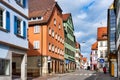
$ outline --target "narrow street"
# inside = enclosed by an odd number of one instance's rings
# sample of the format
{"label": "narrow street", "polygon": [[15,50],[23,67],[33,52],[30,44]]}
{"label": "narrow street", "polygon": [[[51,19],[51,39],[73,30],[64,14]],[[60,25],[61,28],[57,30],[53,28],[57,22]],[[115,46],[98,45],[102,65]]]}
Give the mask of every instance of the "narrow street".
{"label": "narrow street", "polygon": [[49,76],[43,77],[42,77],[34,79],[32,80],[117,80],[117,78],[111,77],[110,77],[109,73],[105,74],[101,73],[103,72],[98,72],[86,70],[79,70],[74,72],[62,74],[58,74],[48,77]]}

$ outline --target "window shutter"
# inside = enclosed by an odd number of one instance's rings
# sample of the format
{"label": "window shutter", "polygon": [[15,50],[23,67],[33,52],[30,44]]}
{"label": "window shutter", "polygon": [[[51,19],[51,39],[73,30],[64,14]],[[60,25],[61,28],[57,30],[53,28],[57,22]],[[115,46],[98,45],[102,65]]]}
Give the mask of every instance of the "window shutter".
{"label": "window shutter", "polygon": [[26,0],[23,0],[23,6],[25,9],[26,5]]}
{"label": "window shutter", "polygon": [[14,34],[17,34],[17,18],[18,17],[14,16]]}
{"label": "window shutter", "polygon": [[7,10],[6,12],[6,29],[9,33],[10,31],[10,14]]}
{"label": "window shutter", "polygon": [[26,23],[27,22],[23,21],[23,37],[26,38]]}

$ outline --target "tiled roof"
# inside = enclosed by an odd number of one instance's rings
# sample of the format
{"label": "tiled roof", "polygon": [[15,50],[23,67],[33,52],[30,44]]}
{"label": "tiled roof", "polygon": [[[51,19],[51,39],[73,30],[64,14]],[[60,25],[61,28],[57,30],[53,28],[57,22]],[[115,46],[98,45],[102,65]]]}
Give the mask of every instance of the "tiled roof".
{"label": "tiled roof", "polygon": [[80,48],[80,45],[77,41],[76,44],[76,48]]}
{"label": "tiled roof", "polygon": [[87,57],[83,57],[82,60],[85,62],[87,62]]}
{"label": "tiled roof", "polygon": [[67,21],[67,19],[72,15],[70,13],[66,13],[65,15],[64,13],[62,17],[63,21]]}
{"label": "tiled roof", "polygon": [[98,49],[97,45],[98,47],[98,42],[96,42],[93,44],[92,45],[91,49],[93,50],[97,50]]}
{"label": "tiled roof", "polygon": [[29,3],[29,20],[31,18],[38,17],[42,17],[43,19],[42,20],[32,21],[29,22],[29,25],[35,24],[39,24],[46,23],[48,22],[52,14],[53,10],[55,6],[62,12],[61,8],[59,6],[55,1],[56,0],[30,0],[28,1]]}
{"label": "tiled roof", "polygon": [[97,38],[98,42],[100,40],[107,40],[107,27],[99,27],[97,30]]}

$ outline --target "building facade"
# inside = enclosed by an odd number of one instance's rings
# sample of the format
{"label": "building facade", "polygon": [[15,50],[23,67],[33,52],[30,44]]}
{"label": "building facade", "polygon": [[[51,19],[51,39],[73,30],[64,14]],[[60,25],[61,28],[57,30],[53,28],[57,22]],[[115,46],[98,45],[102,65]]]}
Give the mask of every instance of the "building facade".
{"label": "building facade", "polygon": [[74,33],[74,28],[72,20],[72,15],[69,13],[65,14],[63,14],[63,22],[64,30],[65,44],[64,42],[65,50],[64,56],[65,60],[65,71],[71,70],[75,70],[75,37],[73,31]]}
{"label": "building facade", "polygon": [[75,56],[76,68],[78,71],[80,69],[80,65],[81,55],[80,49],[80,45],[77,41],[76,44],[76,51]]}
{"label": "building facade", "polygon": [[111,74],[111,76],[117,77],[117,59],[116,46],[116,39],[115,41],[116,37],[116,19],[114,5],[113,4],[109,7],[108,12],[108,28],[107,26],[108,30],[108,46],[109,60],[109,67],[110,65],[109,70]]}
{"label": "building facade", "polygon": [[0,73],[0,80],[12,80],[13,77],[14,79],[14,75],[16,75],[22,80],[26,80],[27,78],[26,74],[27,60],[27,52],[28,46],[27,35],[27,31],[28,21],[27,23],[28,15],[28,7],[27,0],[0,0],[0,36],[1,34],[0,41]]}
{"label": "building facade", "polygon": [[98,63],[97,67],[100,69],[101,69],[105,66],[108,70],[109,68],[108,58],[107,55],[108,57],[107,46],[107,27],[99,27],[97,30],[97,34],[98,48],[98,52],[97,50],[98,56]]}
{"label": "building facade", "polygon": [[91,63],[90,61],[91,66],[91,70],[96,70],[97,69],[97,65],[98,61],[97,63],[98,59],[98,53],[97,55],[98,46],[98,42],[97,41],[93,44],[92,43],[91,52],[90,58],[91,57],[90,59]]}
{"label": "building facade", "polygon": [[31,76],[38,76],[45,75],[51,73],[63,73],[64,71],[64,32],[62,18],[62,11],[61,9],[55,0],[29,0],[29,24],[28,35],[29,43],[28,60],[28,75]]}
{"label": "building facade", "polygon": [[116,44],[117,56],[117,60],[118,64],[117,68],[118,68],[117,72],[118,74],[118,78],[120,78],[120,0],[114,0],[115,13],[116,17]]}

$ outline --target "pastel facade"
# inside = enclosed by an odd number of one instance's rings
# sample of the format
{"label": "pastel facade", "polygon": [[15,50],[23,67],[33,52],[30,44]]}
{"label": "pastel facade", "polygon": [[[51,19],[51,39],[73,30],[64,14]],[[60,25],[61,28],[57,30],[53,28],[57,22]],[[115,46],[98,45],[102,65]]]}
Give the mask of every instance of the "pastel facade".
{"label": "pastel facade", "polygon": [[74,26],[72,20],[72,15],[70,13],[66,13],[65,15],[64,13],[62,17],[63,19],[64,31],[65,43],[64,42],[65,48],[64,56],[65,62],[64,60],[65,64],[65,71],[74,70],[75,70],[75,48],[76,50],[75,46],[75,42],[76,44],[74,34],[73,35],[74,30]]}
{"label": "pastel facade", "polygon": [[105,66],[108,70],[109,66],[108,59],[107,55],[108,57],[107,46],[107,27],[99,27],[97,31],[97,35],[98,47],[98,52],[97,50],[98,56],[98,66],[96,66],[100,69],[101,69]]}
{"label": "pastel facade", "polygon": [[92,52],[91,53],[91,57],[90,55],[91,59],[91,70],[96,70],[97,69],[97,65],[98,61],[97,63],[98,59],[98,53],[97,55],[98,46],[98,42],[94,42],[96,43],[92,44],[91,50]]}
{"label": "pastel facade", "polygon": [[[18,1],[12,0],[0,0],[0,35],[1,33],[0,42],[0,80],[12,80],[13,75],[17,75],[23,80],[26,80],[27,76],[26,75],[27,54],[26,54],[28,47],[27,35],[27,31],[28,21],[27,23],[28,13],[27,0],[22,0]],[[18,75],[19,73],[21,75]]]}
{"label": "pastel facade", "polygon": [[[64,71],[64,32],[62,20],[62,11],[58,4],[53,0],[33,0],[29,0],[29,24],[28,35],[29,43],[28,60],[28,75],[31,76],[39,76],[48,74],[53,73],[63,73]],[[37,2],[39,1],[39,3]]]}
{"label": "pastel facade", "polygon": [[75,59],[76,65],[76,69],[80,69],[80,65],[81,55],[80,57],[81,54],[80,49],[80,45],[77,41],[76,44],[76,48]]}

